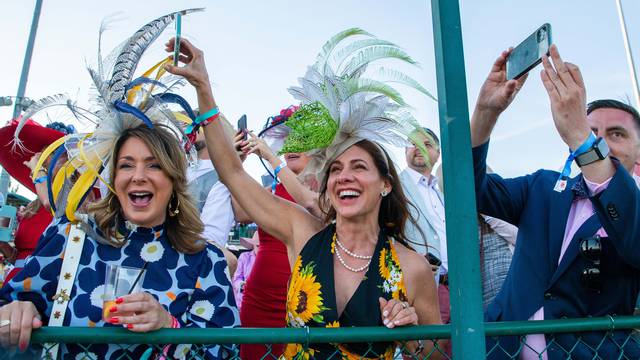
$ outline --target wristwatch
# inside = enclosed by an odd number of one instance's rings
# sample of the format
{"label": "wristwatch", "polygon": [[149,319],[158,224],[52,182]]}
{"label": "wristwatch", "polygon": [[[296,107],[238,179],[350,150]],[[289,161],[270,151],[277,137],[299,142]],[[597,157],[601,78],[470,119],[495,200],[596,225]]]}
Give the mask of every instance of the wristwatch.
{"label": "wristwatch", "polygon": [[597,161],[605,159],[609,154],[609,148],[605,140],[600,136],[593,144],[590,149],[576,157],[575,160],[578,166],[581,167],[588,165]]}

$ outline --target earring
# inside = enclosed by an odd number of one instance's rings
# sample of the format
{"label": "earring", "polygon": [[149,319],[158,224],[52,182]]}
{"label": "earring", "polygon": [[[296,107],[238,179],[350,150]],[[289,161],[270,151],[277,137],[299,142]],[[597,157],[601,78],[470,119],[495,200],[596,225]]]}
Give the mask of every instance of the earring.
{"label": "earring", "polygon": [[385,197],[390,193],[385,190],[384,190],[380,193],[382,197]]}
{"label": "earring", "polygon": [[178,198],[177,200],[177,203],[173,210],[171,205],[175,197],[175,192],[172,196],[168,205],[169,216],[172,217],[173,217],[179,214],[179,207],[180,203]]}

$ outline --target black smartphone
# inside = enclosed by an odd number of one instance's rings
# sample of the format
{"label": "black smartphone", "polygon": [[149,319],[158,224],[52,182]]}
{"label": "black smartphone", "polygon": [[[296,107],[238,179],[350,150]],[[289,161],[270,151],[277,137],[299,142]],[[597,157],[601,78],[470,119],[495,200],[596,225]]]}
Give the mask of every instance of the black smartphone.
{"label": "black smartphone", "polygon": [[544,55],[549,55],[549,49],[552,43],[551,24],[545,23],[517,46],[513,50],[508,57],[506,65],[507,80],[518,79],[539,64],[540,64]]}
{"label": "black smartphone", "polygon": [[246,115],[242,115],[238,121],[237,124],[238,130],[243,132],[243,140],[246,140],[247,138],[247,117]]}

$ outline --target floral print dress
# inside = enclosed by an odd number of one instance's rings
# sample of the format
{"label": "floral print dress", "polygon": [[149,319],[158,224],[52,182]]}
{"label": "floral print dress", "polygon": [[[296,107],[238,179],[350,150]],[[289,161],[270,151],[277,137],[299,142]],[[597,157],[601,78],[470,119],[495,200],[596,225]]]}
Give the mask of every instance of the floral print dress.
{"label": "floral print dress", "polygon": [[[239,326],[239,318],[224,255],[215,247],[208,244],[204,251],[194,254],[178,253],[170,244],[164,233],[163,225],[152,228],[137,227],[133,230],[122,229],[126,243],[121,248],[99,243],[87,235],[83,247],[63,326],[86,327],[99,327],[122,326],[105,323],[102,319],[103,297],[106,266],[110,264],[138,268],[142,268],[146,261],[147,265],[142,288],[156,298],[163,307],[179,321],[181,327],[221,328]],[[38,247],[20,272],[0,290],[0,299],[8,301],[20,300],[33,302],[46,324],[50,316],[61,316],[52,313],[52,299],[56,291],[66,240],[71,224],[63,217],[48,228],[39,243]],[[102,359],[139,358],[148,349],[148,345],[131,345],[101,344],[89,345],[85,350],[79,344],[60,344],[60,359]],[[210,359],[221,359],[233,355],[233,348],[211,344],[200,357]],[[180,345],[169,348],[169,354],[174,358],[184,358],[190,351],[190,345]],[[90,224],[97,233],[101,234],[94,224]]]}
{"label": "floral print dress", "polygon": [[[334,281],[334,260],[336,233],[334,224],[328,226],[309,240],[296,260],[290,281],[287,297],[287,322],[290,327],[340,327],[363,326],[383,326],[378,298],[406,300],[406,290],[404,285],[403,276],[394,246],[394,240],[381,232],[369,267],[366,271],[364,278],[347,304],[342,314],[337,314]],[[394,343],[372,343],[370,350],[367,343],[331,344],[312,344],[307,348],[300,344],[288,344],[282,358],[289,359],[392,359],[396,348]]]}

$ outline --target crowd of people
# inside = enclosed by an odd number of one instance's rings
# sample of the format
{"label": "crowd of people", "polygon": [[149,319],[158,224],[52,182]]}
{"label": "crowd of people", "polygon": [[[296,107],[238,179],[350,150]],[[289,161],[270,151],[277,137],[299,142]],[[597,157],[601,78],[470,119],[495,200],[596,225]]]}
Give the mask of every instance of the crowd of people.
{"label": "crowd of people", "polygon": [[[123,327],[133,332],[148,332],[163,328],[414,326],[450,322],[449,288],[447,246],[446,219],[442,172],[435,167],[441,156],[439,135],[412,118],[408,106],[388,82],[365,77],[382,55],[413,61],[399,48],[358,29],[347,29],[329,40],[298,85],[288,90],[298,102],[271,117],[260,134],[233,128],[216,105],[203,52],[186,39],[166,43],[167,53],[178,52],[179,67],[170,56],[134,80],[137,59],[178,13],[159,18],[135,34],[114,55],[117,65],[112,73],[105,72],[106,64],[91,72],[101,108],[89,115],[99,119],[95,131],[83,135],[66,126],[43,127],[29,118],[47,106],[35,105],[0,131],[7,141],[17,142],[11,156],[24,159],[9,172],[38,196],[24,211],[15,238],[15,267],[0,290],[0,347],[65,360],[83,354],[92,358],[185,358],[192,350],[209,359],[261,359],[265,354],[286,359],[324,359],[339,353],[339,358],[390,359],[400,355],[399,343],[287,344],[206,345],[202,351],[184,343],[155,350],[146,345],[93,344],[89,346],[67,343],[42,348],[29,342],[33,331],[43,326]],[[632,171],[640,161],[640,114],[631,106],[617,100],[597,100],[587,104],[586,87],[578,67],[563,60],[554,44],[540,74],[550,101],[554,125],[570,152],[563,172],[544,170],[509,180],[491,172],[486,161],[492,129],[525,84],[527,76],[507,81],[505,65],[510,49],[499,55],[480,91],[471,120],[471,129],[484,311],[487,322],[633,315],[640,286],[640,192]],[[544,334],[487,339],[489,349],[497,341],[505,351],[489,355],[493,358],[547,359],[572,358],[640,358],[640,345],[626,339],[629,331],[617,330],[605,337],[603,332],[557,334],[550,345]],[[403,356],[440,358],[452,355],[449,342],[424,339],[402,343]],[[241,239],[246,251],[238,257],[226,246],[231,228],[237,223],[254,223],[259,228],[252,238]],[[197,111],[174,93],[165,72],[186,80],[197,94]],[[251,154],[261,158],[274,182],[265,188],[242,165]],[[120,294],[108,280],[113,267],[138,272]],[[385,147],[403,146],[408,167],[400,172]],[[566,170],[575,161],[581,173],[571,178]],[[364,50],[377,47],[377,55],[368,59]]]}

